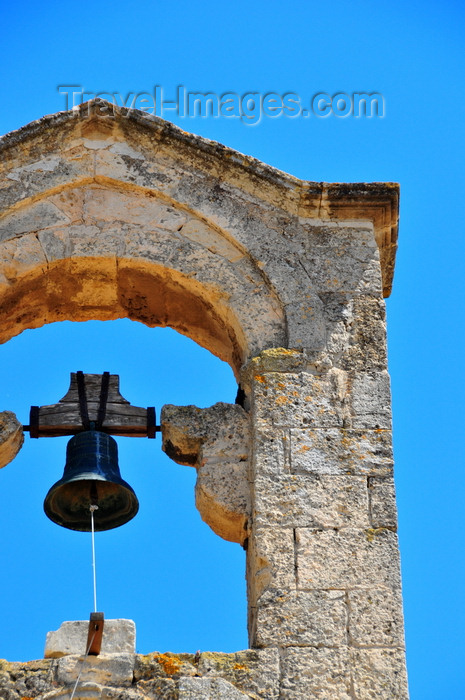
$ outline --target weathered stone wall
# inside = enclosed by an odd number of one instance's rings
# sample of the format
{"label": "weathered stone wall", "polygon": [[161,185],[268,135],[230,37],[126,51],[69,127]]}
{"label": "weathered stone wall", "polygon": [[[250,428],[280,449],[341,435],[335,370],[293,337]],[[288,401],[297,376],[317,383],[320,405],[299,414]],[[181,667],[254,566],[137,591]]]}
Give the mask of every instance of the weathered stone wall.
{"label": "weathered stone wall", "polygon": [[[219,404],[208,409],[166,406],[162,413],[163,445],[173,459],[197,469],[196,503],[205,521],[220,535],[247,548],[250,650],[240,657],[219,655],[212,677],[186,656],[181,674],[159,681],[160,661],[137,661],[135,673],[121,685],[149,698],[237,697],[350,700],[407,698],[391,445],[390,393],[386,362],[384,300],[390,289],[396,242],[398,187],[392,184],[342,185],[303,182],[216,144],[187,134],[160,120],[124,110],[111,114],[100,101],[77,112],[52,116],[5,137],[0,147],[3,156],[0,187],[0,339],[5,340],[24,329],[56,320],[110,319],[127,316],[150,325],[168,325],[189,336],[231,364],[240,383],[237,406]],[[64,681],[53,662],[38,662],[57,683]],[[89,697],[127,697],[114,691],[88,688]],[[30,697],[42,697],[46,687],[33,686]],[[243,683],[239,666],[251,666]],[[6,666],[7,681],[16,670]]]}
{"label": "weathered stone wall", "polygon": [[46,659],[24,663],[10,663],[0,660],[0,697],[4,700],[24,700],[31,698],[43,700],[69,700],[79,672],[82,676],[73,700],[244,700],[248,698],[278,698],[280,680],[278,651],[273,650],[249,650],[228,654],[206,652],[198,655],[188,654],[155,653],[144,656],[131,654],[114,654],[84,659],[76,655],[67,656],[57,659]]}

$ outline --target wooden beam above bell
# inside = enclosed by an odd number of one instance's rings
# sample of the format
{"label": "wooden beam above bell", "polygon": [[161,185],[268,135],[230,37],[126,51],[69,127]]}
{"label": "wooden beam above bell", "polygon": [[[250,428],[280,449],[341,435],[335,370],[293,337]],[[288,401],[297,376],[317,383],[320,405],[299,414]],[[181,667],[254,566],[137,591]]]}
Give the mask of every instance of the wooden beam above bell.
{"label": "wooden beam above bell", "polygon": [[30,432],[31,437],[53,437],[71,435],[90,429],[96,429],[108,434],[118,436],[154,438],[160,428],[156,424],[154,407],[145,408],[133,406],[119,392],[119,375],[106,373],[100,374],[85,374],[81,372],[73,372],[70,376],[70,386],[65,396],[56,404],[41,406],[32,406],[30,413],[30,424],[23,427]]}

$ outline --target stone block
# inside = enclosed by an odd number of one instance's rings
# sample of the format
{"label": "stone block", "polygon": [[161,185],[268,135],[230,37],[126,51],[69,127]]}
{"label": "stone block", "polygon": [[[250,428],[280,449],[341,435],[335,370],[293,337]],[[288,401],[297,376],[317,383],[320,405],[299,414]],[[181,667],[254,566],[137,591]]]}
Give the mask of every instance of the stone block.
{"label": "stone block", "polygon": [[[155,700],[179,700],[177,685],[176,681],[169,678],[162,678],[158,677],[153,679],[140,681],[137,684],[137,689],[129,691],[135,694],[127,697],[127,700]],[[126,700],[125,696],[120,689],[111,689],[107,688],[102,695],[102,700]]]}
{"label": "stone block", "polygon": [[403,649],[393,649],[377,648],[375,649],[351,649],[349,653],[350,663],[352,671],[354,694],[357,700],[408,700],[409,696],[408,691],[404,652]]}
{"label": "stone block", "polygon": [[119,192],[106,188],[94,188],[92,192],[92,196],[87,198],[85,206],[86,214],[89,223],[102,221],[130,223],[145,227],[149,230],[160,228],[175,234],[187,221],[187,214],[150,195],[140,196],[136,194]]}
{"label": "stone block", "polygon": [[254,448],[251,463],[251,479],[254,480],[259,475],[267,476],[278,479],[284,474],[288,474],[290,469],[290,451],[289,430],[276,429],[276,430],[271,429],[267,431],[258,430],[254,433]]}
{"label": "stone block", "polygon": [[126,250],[123,226],[119,224],[102,226],[101,227],[87,223],[77,223],[67,226],[39,232],[39,239],[48,261],[58,260],[69,257],[75,258],[80,257],[93,257],[100,258],[103,265],[103,258],[124,257]]}
{"label": "stone block", "polygon": [[348,371],[380,371],[386,369],[387,363],[385,304],[384,299],[374,296],[356,295],[351,302],[351,311],[352,317],[349,328],[348,348],[342,353],[341,366]]}
{"label": "stone block", "polygon": [[[95,152],[95,174],[102,177],[108,177],[135,185],[152,188],[170,194],[176,182],[176,171],[172,176],[173,182],[168,181],[168,177],[160,168],[160,164],[150,162],[146,157],[140,158],[141,152],[145,144],[137,144],[138,152],[129,154],[118,152],[112,149],[100,149]],[[154,135],[153,141],[158,141],[158,137]],[[182,172],[180,167],[178,173]]]}
{"label": "stone block", "polygon": [[269,528],[255,527],[249,539],[247,555],[247,576],[249,588],[249,604],[254,605],[263,592],[270,589],[292,590],[296,588],[295,563],[295,553],[294,530],[290,528],[273,527]]}
{"label": "stone block", "polygon": [[220,678],[181,678],[178,685],[179,700],[248,700],[250,696],[240,691],[227,681]]}
{"label": "stone block", "polygon": [[256,357],[252,359],[249,365],[244,369],[244,373],[248,376],[260,375],[270,372],[295,372],[298,370],[304,370],[307,362],[307,357],[305,351],[293,348],[278,347],[265,350]]}
{"label": "stone block", "polygon": [[116,654],[101,654],[97,656],[86,656],[70,655],[59,658],[57,662],[57,682],[68,685],[74,684],[79,674],[82,682],[90,681],[102,685],[110,684],[115,685],[119,684],[124,685],[132,683],[135,660],[135,655],[127,653],[120,653]]}
{"label": "stone block", "polygon": [[286,316],[288,325],[289,343],[289,347],[304,348],[308,352],[317,352],[327,349],[326,332],[322,309],[320,300],[316,295],[312,298],[306,298],[288,303],[285,307]]}
{"label": "stone block", "polygon": [[85,187],[77,187],[64,190],[55,195],[48,196],[47,200],[56,206],[67,218],[69,222],[75,223],[83,221],[84,213],[84,199],[85,201],[87,191]]}
{"label": "stone block", "polygon": [[0,244],[0,273],[3,279],[12,282],[23,276],[26,273],[39,270],[43,274],[47,268],[47,260],[43,250],[39,241],[35,233],[23,234],[19,239],[5,241]]}
{"label": "stone block", "polygon": [[[67,655],[85,654],[89,625],[89,621],[67,621],[62,623],[58,630],[48,632],[46,638],[44,658],[57,658]],[[104,620],[101,650],[102,654],[127,653],[135,653],[135,625],[132,620],[120,619]]]}
{"label": "stone block", "polygon": [[154,652],[146,655],[137,655],[135,663],[134,674],[135,681],[148,680],[155,678],[164,678],[177,679],[183,676],[197,675],[198,669],[194,659],[194,655],[185,653],[175,654],[169,652],[165,653]]}
{"label": "stone block", "polygon": [[221,677],[230,682],[237,688],[249,696],[261,698],[268,700],[277,700],[279,695],[280,673],[280,665],[279,650],[276,648],[250,649],[228,654],[209,652],[201,653],[197,672],[204,677]]}
{"label": "stone block", "polygon": [[387,364],[386,349],[386,338],[385,307],[384,300],[377,296],[361,294],[352,294],[341,292],[329,292],[320,294],[323,304],[323,312],[326,329],[326,348],[334,366],[349,371],[377,371],[386,369]]}
{"label": "stone block", "polygon": [[397,530],[397,511],[395,491],[395,487],[393,478],[382,479],[380,478],[369,478],[369,491],[370,511],[372,527],[377,528],[383,527]]}
{"label": "stone block", "polygon": [[347,646],[336,649],[320,648],[291,647],[284,650],[282,665],[282,683],[280,700],[352,700],[353,696],[350,685],[350,671]]}
{"label": "stone block", "polygon": [[116,237],[113,229],[107,228],[103,229],[96,226],[86,224],[73,224],[69,226],[47,230],[39,233],[39,239],[48,261],[54,261],[69,257],[108,257],[112,259],[116,256],[123,256],[125,251],[124,240],[121,235],[121,228]]}
{"label": "stone block", "polygon": [[400,589],[400,577],[397,535],[388,529],[361,529],[345,528],[338,530],[316,530],[308,528],[300,529],[296,530],[297,544],[297,565],[298,587],[302,589],[335,589],[383,587]]}
{"label": "stone block", "polygon": [[[140,688],[127,688],[103,687],[98,700],[178,700],[177,692],[174,681],[170,681],[166,679],[159,679],[155,681],[145,684]],[[77,696],[75,700],[79,700]],[[69,700],[69,695],[66,699]],[[48,700],[48,698],[43,699]]]}
{"label": "stone block", "polygon": [[249,417],[242,407],[233,404],[219,403],[209,408],[164,406],[162,410],[162,419],[163,449],[177,462],[197,467],[196,504],[202,518],[218,535],[227,540],[242,544],[247,536],[247,523],[250,512],[250,489],[248,469],[248,455],[250,447],[250,434]]}
{"label": "stone block", "polygon": [[368,590],[352,590],[348,592],[349,622],[349,641],[351,645],[360,647],[367,646],[385,646],[400,647],[404,646],[402,601],[400,589],[393,590],[388,588],[377,588]]}
{"label": "stone block", "polygon": [[361,476],[287,475],[279,477],[256,475],[254,486],[253,520],[256,525],[261,526],[336,528],[354,526],[370,528],[366,477]]}
{"label": "stone block", "polygon": [[266,592],[258,602],[255,611],[252,634],[252,645],[259,647],[300,645],[305,646],[334,647],[346,643],[347,629],[347,614],[343,591],[315,591],[282,593],[284,592]]}
{"label": "stone block", "polygon": [[181,231],[183,236],[196,243],[201,245],[217,255],[219,255],[229,261],[235,263],[244,257],[244,253],[237,247],[233,245],[211,227],[207,225],[199,219],[190,218],[182,227]]}
{"label": "stone block", "polygon": [[[55,153],[51,150],[49,155],[31,162],[21,157],[22,162],[10,170],[4,185],[0,190],[0,210],[5,210],[27,197],[39,197],[55,188],[59,188],[65,184],[93,177],[94,164],[93,157],[90,152],[77,149],[74,153],[72,149],[65,152]],[[52,145],[56,148],[56,143]]]}
{"label": "stone block", "polygon": [[298,373],[285,373],[271,372],[255,375],[253,387],[253,412],[258,429],[269,428],[270,424],[276,428],[291,427],[343,427],[345,413],[343,403],[347,390],[345,372],[333,369],[321,376],[304,372]]}
{"label": "stone block", "polygon": [[[100,684],[92,682],[82,682],[80,681],[76,689],[76,692],[73,700],[102,700],[107,697],[105,691],[106,689]],[[72,689],[68,687],[56,689],[38,697],[42,700],[70,700]],[[122,690],[117,700],[129,700],[129,699]],[[132,696],[130,700],[138,700],[140,696]]]}
{"label": "stone block", "polygon": [[391,429],[391,404],[390,381],[387,371],[381,372],[361,372],[351,375],[349,396],[351,419],[351,427],[357,429]]}
{"label": "stone block", "polygon": [[320,293],[329,292],[355,292],[382,296],[382,284],[378,250],[373,233],[372,225],[360,221],[355,227],[342,224],[307,225],[306,252],[303,264],[313,287]]}
{"label": "stone block", "polygon": [[388,476],[392,475],[393,463],[391,430],[356,430],[340,428],[290,429],[290,448],[291,472],[295,474],[325,474],[329,475],[346,474]]}
{"label": "stone block", "polygon": [[12,239],[27,233],[34,232],[61,224],[69,222],[68,217],[50,201],[43,201],[32,204],[27,208],[9,215],[3,218],[0,225],[0,241],[4,241]]}

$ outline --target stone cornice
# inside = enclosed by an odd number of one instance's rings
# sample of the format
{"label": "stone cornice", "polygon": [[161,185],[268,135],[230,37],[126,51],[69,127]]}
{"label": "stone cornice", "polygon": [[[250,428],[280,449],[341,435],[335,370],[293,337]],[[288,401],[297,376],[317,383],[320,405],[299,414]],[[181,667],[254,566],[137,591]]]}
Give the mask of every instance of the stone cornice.
{"label": "stone cornice", "polygon": [[17,156],[18,149],[25,151],[33,158],[36,152],[43,156],[44,148],[54,152],[71,137],[100,133],[104,139],[114,136],[122,138],[139,134],[149,140],[154,148],[160,146],[168,149],[180,159],[186,158],[194,167],[219,177],[224,186],[236,187],[274,208],[279,208],[297,217],[345,222],[372,221],[380,253],[384,296],[389,296],[392,286],[397,240],[399,204],[399,185],[395,183],[327,183],[302,180],[214,141],[186,132],[168,121],[136,110],[116,107],[99,99],[81,105],[77,110],[46,116],[0,138],[0,154],[4,165]]}

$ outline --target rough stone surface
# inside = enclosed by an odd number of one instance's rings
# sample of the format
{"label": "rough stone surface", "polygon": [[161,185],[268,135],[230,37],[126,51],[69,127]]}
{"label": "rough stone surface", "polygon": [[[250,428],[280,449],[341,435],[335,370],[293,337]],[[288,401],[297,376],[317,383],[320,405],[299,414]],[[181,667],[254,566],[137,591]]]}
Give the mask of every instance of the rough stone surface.
{"label": "rough stone surface", "polygon": [[252,697],[263,698],[270,700],[278,700],[280,685],[280,657],[278,648],[267,648],[241,651],[231,654],[201,653],[198,671],[202,676],[223,678],[234,684],[238,689]]}
{"label": "rough stone surface", "polygon": [[22,425],[17,419],[14,413],[10,411],[0,412],[0,468],[5,466],[13,460],[21,448],[24,441]]}
{"label": "rough stone surface", "polygon": [[227,700],[243,700],[250,697],[236,688],[230,683],[220,678],[182,678],[179,684],[179,700],[197,700],[201,699],[210,700],[222,699]]}
{"label": "rough stone surface", "polygon": [[344,593],[340,591],[319,591],[292,592],[286,595],[280,591],[270,591],[263,595],[257,602],[257,607],[255,611],[253,636],[254,644],[259,647],[278,646],[282,647],[299,645],[308,646],[321,646],[336,647],[346,642],[347,614],[344,598]]}
{"label": "rough stone surface", "polygon": [[[56,630],[47,633],[44,658],[56,658],[72,654],[77,655],[85,653],[89,626],[89,621],[66,621]],[[104,621],[101,649],[101,654],[128,653],[135,653],[135,625],[132,620],[112,619]]]}
{"label": "rough stone surface", "polygon": [[[111,699],[116,698],[131,700],[146,698],[177,700],[181,698],[207,698],[212,700],[217,697],[231,698],[250,697],[277,700],[279,689],[279,652],[275,650],[247,650],[233,654],[203,653],[198,661],[193,655],[160,654],[156,653],[146,656],[131,657],[135,660],[134,672],[130,683],[123,655],[107,655],[85,660],[76,697]],[[35,692],[38,687],[47,694],[43,697],[69,699],[69,695],[81,668],[82,657],[69,656],[57,660],[27,664],[0,664],[0,697],[4,697],[9,687],[24,691],[21,679],[29,665],[28,691],[31,697],[42,697]],[[33,673],[41,670],[40,683],[32,684]],[[11,695],[14,700],[20,695]],[[44,682],[45,670],[48,674]]]}
{"label": "rough stone surface", "polygon": [[352,590],[348,592],[349,624],[349,637],[352,645],[361,647],[380,646],[402,647],[404,643],[403,627],[402,603],[399,589],[393,590],[386,588],[374,588],[367,590]]}
{"label": "rough stone surface", "polygon": [[354,693],[355,697],[365,700],[403,700],[407,695],[407,684],[404,655],[403,649],[391,649],[376,648],[372,649],[356,649],[350,650],[350,662],[352,670]]}
{"label": "rough stone surface", "polygon": [[325,528],[338,528],[347,526],[370,527],[366,477],[350,476],[289,475],[277,480],[267,477],[257,476],[255,480],[255,494],[254,521],[258,527],[273,524],[280,527],[285,526]]}
{"label": "rough stone surface", "polygon": [[343,646],[339,649],[290,647],[284,651],[283,666],[282,700],[307,700],[313,698],[320,700],[353,700],[354,696],[351,691],[350,674],[350,668],[347,648]]}
{"label": "rough stone surface", "polygon": [[386,370],[377,372],[359,372],[350,377],[350,399],[351,427],[366,429],[391,429],[391,407],[390,380]]}
{"label": "rough stone surface", "polygon": [[400,582],[397,537],[395,533],[383,528],[376,529],[370,528],[361,530],[351,528],[320,530],[308,528],[300,528],[296,530],[297,550],[297,565],[299,588],[306,589],[364,588],[374,586],[393,586],[400,589]]}
{"label": "rough stone surface", "polygon": [[198,664],[195,663],[194,655],[190,654],[184,654],[162,653],[155,652],[151,654],[137,656],[134,671],[134,678],[136,682],[157,678],[178,679],[181,677],[198,675]]}
{"label": "rough stone surface", "polygon": [[82,671],[75,697],[91,700],[178,700],[182,697],[214,700],[218,697],[234,700],[242,697],[269,700],[278,700],[280,689],[280,664],[278,648],[246,650],[230,654],[204,652],[197,657],[191,654],[154,653],[146,656],[111,654],[86,659],[82,665],[82,657],[70,656],[33,662],[25,664],[0,661],[0,699],[5,700],[23,700],[27,698],[45,700],[68,700],[82,666]]}
{"label": "rough stone surface", "polygon": [[378,528],[382,527],[397,530],[397,512],[394,482],[392,478],[381,479],[372,477],[369,481],[369,489],[370,509],[372,528]]}
{"label": "rough stone surface", "polygon": [[253,606],[264,591],[271,589],[293,590],[297,587],[295,564],[295,532],[293,528],[255,528],[248,542],[248,568],[247,577],[249,584],[249,601]]}
{"label": "rough stone surface", "polygon": [[387,430],[364,430],[342,429],[290,429],[290,440],[291,472],[298,474],[353,474],[381,476],[389,476],[392,472],[392,442],[391,432]]}
{"label": "rough stone surface", "polygon": [[249,479],[249,455],[250,433],[249,417],[240,406],[220,403],[206,409],[200,409],[194,406],[180,407],[165,405],[162,410],[161,419],[163,442],[163,450],[178,463],[195,466],[197,470],[196,497],[196,505],[204,521],[220,536],[227,540],[243,544],[248,534],[247,529],[251,506],[251,499]]}
{"label": "rough stone surface", "polygon": [[0,697],[3,700],[21,700],[25,697],[30,697],[35,698],[52,689],[52,683],[54,679],[54,666],[55,662],[51,660],[44,660],[32,661],[25,663],[12,663],[0,659]]}
{"label": "rough stone surface", "polygon": [[61,657],[57,661],[57,682],[66,685],[74,684],[79,674],[83,682],[90,681],[99,684],[104,684],[125,685],[132,683],[135,659],[135,655],[128,653],[121,653],[117,654],[101,654],[97,656],[70,655]]}
{"label": "rough stone surface", "polygon": [[297,425],[305,427],[344,427],[344,421],[347,410],[344,402],[347,392],[347,375],[342,370],[331,369],[324,375],[316,375],[312,373],[289,373],[284,376],[276,371],[255,375],[254,392],[254,417],[258,427],[271,425],[276,428],[291,428]]}
{"label": "rough stone surface", "polygon": [[[231,365],[240,384],[236,405],[219,404],[208,409],[166,406],[162,412],[163,446],[170,458],[197,469],[196,503],[203,518],[217,534],[246,548],[251,650],[230,655],[108,654],[87,662],[78,697],[105,700],[178,700],[182,697],[217,698],[365,700],[408,697],[403,651],[401,595],[392,468],[390,389],[387,371],[384,297],[390,293],[397,237],[398,187],[391,183],[330,184],[301,181],[208,140],[190,135],[162,120],[96,100],[72,112],[44,118],[0,140],[0,343],[25,330],[55,321],[128,318],[153,326],[169,326],[188,336]],[[79,656],[70,655],[29,665],[3,664],[0,673],[0,697],[10,700],[40,697],[67,698]],[[6,411],[0,424],[0,465],[12,460],[22,441],[20,427]]]}

